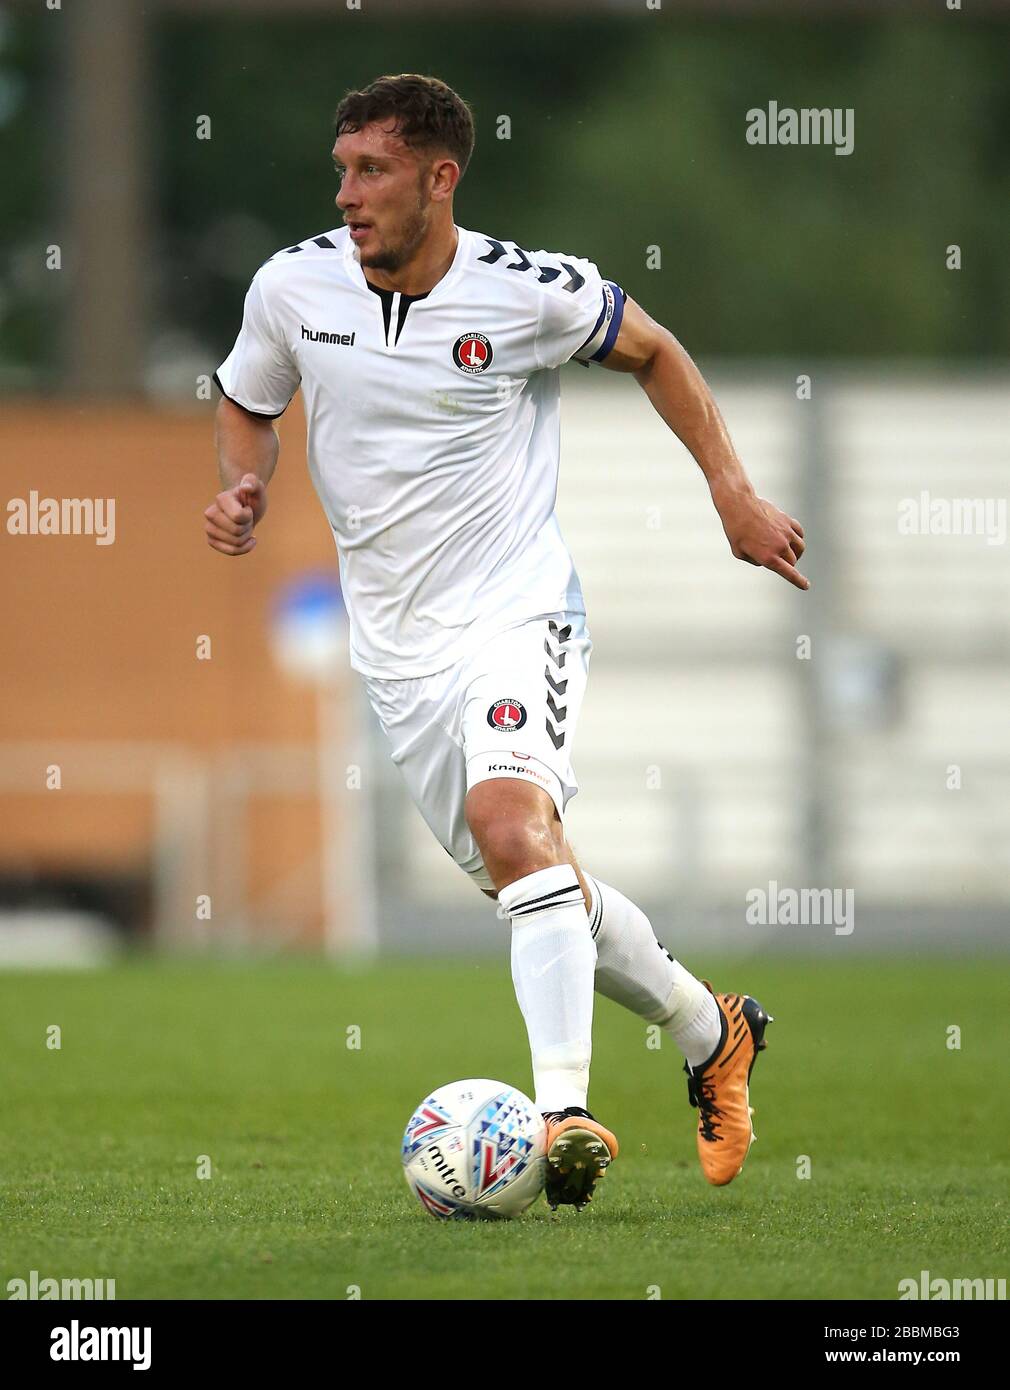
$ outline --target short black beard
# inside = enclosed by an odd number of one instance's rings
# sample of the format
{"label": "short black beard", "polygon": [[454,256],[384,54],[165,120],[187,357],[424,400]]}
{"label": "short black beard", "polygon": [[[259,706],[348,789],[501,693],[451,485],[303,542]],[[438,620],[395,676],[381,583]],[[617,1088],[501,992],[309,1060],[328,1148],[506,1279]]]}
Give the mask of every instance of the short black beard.
{"label": "short black beard", "polygon": [[424,238],[427,227],[427,220],[424,214],[424,206],[419,183],[418,201],[416,207],[403,228],[399,242],[396,246],[383,248],[366,261],[360,262],[363,266],[384,271],[388,273],[396,272],[413,257]]}

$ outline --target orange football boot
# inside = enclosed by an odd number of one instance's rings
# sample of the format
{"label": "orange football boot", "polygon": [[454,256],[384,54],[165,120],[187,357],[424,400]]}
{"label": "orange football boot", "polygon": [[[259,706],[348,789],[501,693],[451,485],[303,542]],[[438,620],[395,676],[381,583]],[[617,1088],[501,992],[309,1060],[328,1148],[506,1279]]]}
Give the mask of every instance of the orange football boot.
{"label": "orange football boot", "polygon": [[580,1211],[591,1199],[596,1185],[620,1150],[615,1135],[594,1119],[588,1111],[572,1106],[563,1111],[545,1113],[547,1158],[545,1192],[548,1203],[554,1210],[560,1205],[573,1205]]}
{"label": "orange football boot", "polygon": [[701,981],[714,996],[720,1013],[721,1035],[719,1044],[709,1059],[693,1069],[685,1062],[690,1104],[699,1110],[697,1137],[698,1154],[705,1177],[712,1185],[726,1185],[739,1174],[755,1137],[751,1121],[752,1109],[749,1102],[749,1082],[758,1051],[765,1050],[764,1030],[772,1019],[754,998],[735,994],[716,994],[709,981]]}

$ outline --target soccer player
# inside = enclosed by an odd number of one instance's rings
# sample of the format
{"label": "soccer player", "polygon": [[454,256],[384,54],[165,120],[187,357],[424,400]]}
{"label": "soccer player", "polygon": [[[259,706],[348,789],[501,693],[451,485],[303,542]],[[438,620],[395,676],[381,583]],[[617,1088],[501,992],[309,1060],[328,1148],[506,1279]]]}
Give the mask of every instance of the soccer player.
{"label": "soccer player", "polygon": [[458,227],[452,199],[475,146],[471,109],[436,78],[404,73],[347,93],[336,111],[334,155],[343,225],[278,251],[253,276],[236,345],[218,370],[217,443],[222,490],[205,513],[208,542],[225,556],[245,556],[255,547],[280,446],[273,424],[301,385],[308,426],[308,467],[335,539],[351,631],[351,657],[421,815],[457,865],[510,916],[512,977],[531,1046],[536,1102],[548,1125],[547,1201],[583,1207],[618,1150],[617,1139],[587,1110],[594,988],[665,1030],[684,1053],[690,1103],[698,1109],[697,1150],[708,1182],[726,1185],[740,1172],[753,1138],[748,1081],[769,1017],[753,997],[716,992],[669,955],[634,902],[581,869],[564,834],[564,807],[578,789],[570,756],[592,648],[580,583],[555,516],[559,455],[559,368],[569,360],[633,374],[660,415],[701,466],[734,556],[808,588],[796,566],[805,548],[800,524],[754,492],[706,384],[678,341],[587,260]]}

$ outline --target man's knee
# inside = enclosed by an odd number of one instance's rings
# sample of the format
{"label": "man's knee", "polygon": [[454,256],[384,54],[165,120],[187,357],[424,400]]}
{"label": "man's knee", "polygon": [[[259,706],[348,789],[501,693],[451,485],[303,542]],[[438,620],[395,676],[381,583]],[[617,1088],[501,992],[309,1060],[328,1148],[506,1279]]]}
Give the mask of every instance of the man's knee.
{"label": "man's knee", "polygon": [[549,826],[544,820],[514,814],[502,816],[484,828],[482,835],[476,837],[485,863],[497,883],[504,872],[510,881],[532,871],[530,865],[544,866],[557,862],[560,848]]}
{"label": "man's knee", "polygon": [[485,864],[495,881],[508,881],[532,871],[529,866],[556,863],[564,840],[560,822],[552,799],[541,789],[509,778],[489,779],[474,786],[467,795],[465,809],[467,823],[481,851]]}

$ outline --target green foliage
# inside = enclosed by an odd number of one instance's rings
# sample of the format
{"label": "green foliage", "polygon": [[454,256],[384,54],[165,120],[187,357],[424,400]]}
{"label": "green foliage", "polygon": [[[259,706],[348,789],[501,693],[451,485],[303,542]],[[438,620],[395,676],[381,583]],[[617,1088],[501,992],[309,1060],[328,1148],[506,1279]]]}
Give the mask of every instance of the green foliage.
{"label": "green foliage", "polygon": [[[698,354],[929,358],[1000,355],[1010,349],[1010,264],[1004,246],[1010,202],[1010,111],[1005,80],[1006,23],[963,15],[808,21],[806,17],[703,20],[662,13],[569,19],[384,22],[337,8],[329,18],[163,15],[153,23],[147,120],[150,140],[147,188],[152,214],[151,283],[157,326],[188,332],[214,356],[227,352],[237,328],[242,293],[258,263],[281,247],[339,223],[330,158],[332,112],[344,91],[388,71],[433,71],[455,86],[475,107],[478,149],[457,197],[457,221],[480,232],[591,257]],[[3,360],[44,362],[60,307],[16,269],[62,226],[59,87],[67,56],[58,51],[59,26],[21,17],[8,21],[0,64],[23,84],[24,97],[0,129],[7,192],[0,221],[9,254],[4,273]],[[752,146],[745,141],[746,111],[774,100],[781,106],[855,109],[855,152],[840,158],[829,148]],[[962,247],[963,270],[945,269],[945,247]],[[212,140],[194,137],[201,114],[212,117]],[[662,269],[646,268],[647,247],[661,248]],[[502,114],[511,117],[511,140],[496,138]]]}

